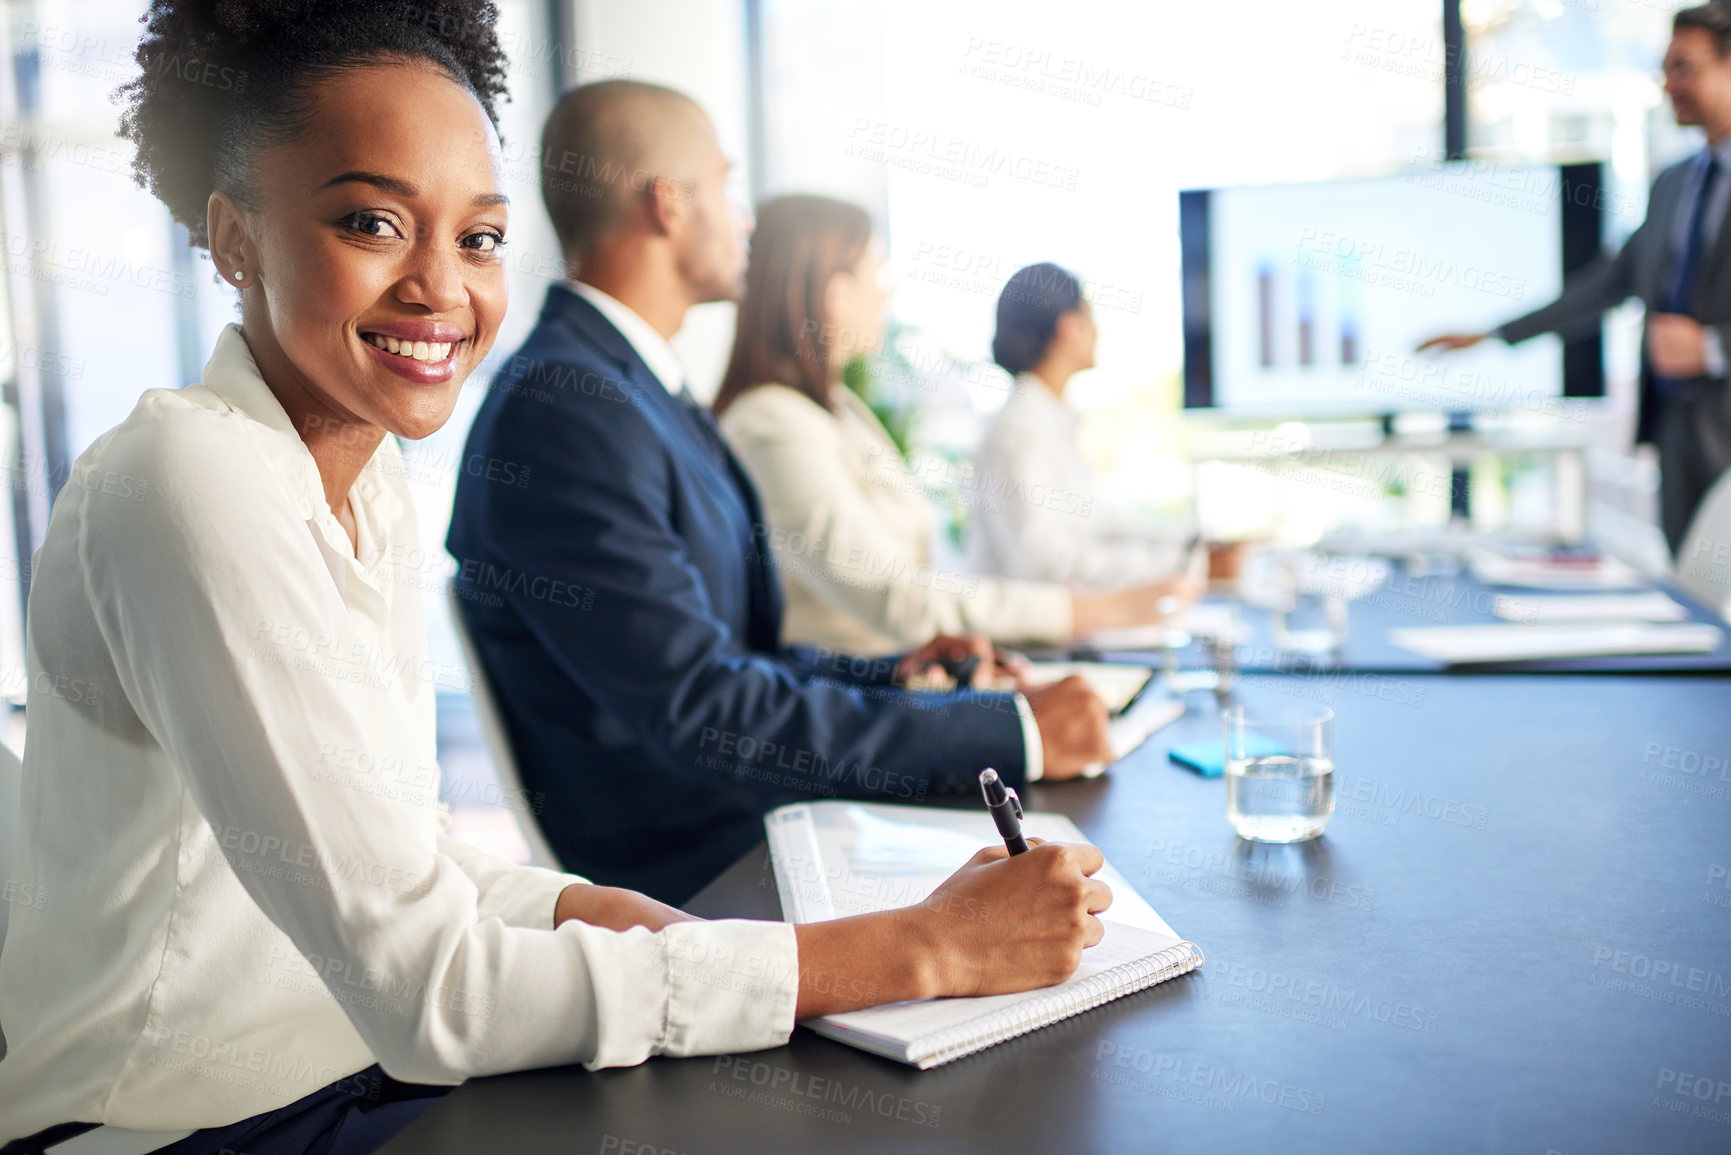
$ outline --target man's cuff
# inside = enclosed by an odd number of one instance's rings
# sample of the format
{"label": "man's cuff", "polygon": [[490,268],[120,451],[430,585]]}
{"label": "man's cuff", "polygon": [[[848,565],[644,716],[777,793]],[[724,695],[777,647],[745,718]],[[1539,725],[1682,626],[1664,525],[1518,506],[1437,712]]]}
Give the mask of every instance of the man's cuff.
{"label": "man's cuff", "polygon": [[1014,697],[1022,726],[1025,755],[1025,782],[1038,781],[1043,775],[1043,743],[1031,705],[1023,694],[1017,693]]}
{"label": "man's cuff", "polygon": [[1702,327],[1703,345],[1703,372],[1706,377],[1721,378],[1726,375],[1726,360],[1722,336],[1716,327],[1708,325]]}

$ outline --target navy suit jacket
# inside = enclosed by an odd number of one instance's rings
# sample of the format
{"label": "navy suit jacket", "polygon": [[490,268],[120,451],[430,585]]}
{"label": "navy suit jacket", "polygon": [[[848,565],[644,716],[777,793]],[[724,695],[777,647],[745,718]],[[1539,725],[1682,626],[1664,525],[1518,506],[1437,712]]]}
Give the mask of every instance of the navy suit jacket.
{"label": "navy suit jacket", "polygon": [[705,412],[668,393],[618,330],[568,285],[554,283],[528,340],[497,374],[469,435],[447,545],[458,564],[458,602],[509,731],[518,767],[542,828],[566,868],[601,884],[627,886],[671,903],[683,902],[763,837],[762,815],[777,804],[828,796],[915,802],[932,795],[977,789],[977,772],[989,764],[1017,785],[1026,777],[1023,734],[1013,695],[916,694],[891,686],[893,663],[780,645],[781,597],[755,492]]}

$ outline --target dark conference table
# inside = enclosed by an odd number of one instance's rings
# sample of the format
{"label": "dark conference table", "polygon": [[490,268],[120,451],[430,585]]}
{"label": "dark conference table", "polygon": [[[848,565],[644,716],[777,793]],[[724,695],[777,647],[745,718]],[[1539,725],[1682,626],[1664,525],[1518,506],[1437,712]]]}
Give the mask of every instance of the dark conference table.
{"label": "dark conference table", "polygon": [[[1336,715],[1337,813],[1320,841],[1286,848],[1238,843],[1224,820],[1223,782],[1196,777],[1165,759],[1169,743],[1219,733],[1207,696],[1103,779],[1029,788],[1030,806],[1069,814],[1173,926],[1205,951],[1201,970],[941,1068],[919,1072],[798,1030],[788,1046],[751,1055],[651,1061],[638,1068],[589,1073],[575,1066],[476,1080],[456,1090],[384,1150],[397,1153],[577,1151],[634,1155],[784,1152],[1464,1152],[1727,1152],[1731,1136],[1731,679],[1501,676],[1414,679],[1418,700],[1294,678],[1261,678],[1239,693],[1249,705],[1331,696]],[[762,848],[723,873],[689,907],[706,916],[779,917],[774,880]]]}
{"label": "dark conference table", "polygon": [[[1244,605],[1241,620],[1249,635],[1234,649],[1239,669],[1263,672],[1304,672],[1357,671],[1393,674],[1450,672],[1452,667],[1392,644],[1387,637],[1392,629],[1501,623],[1491,609],[1497,597],[1573,596],[1487,586],[1465,571],[1458,574],[1415,574],[1396,564],[1381,587],[1349,603],[1347,639],[1336,653],[1313,658],[1281,653],[1274,643],[1271,611]],[[1632,655],[1483,664],[1451,670],[1475,672],[1662,673],[1731,673],[1731,630],[1716,649],[1707,653]],[[1685,607],[1691,621],[1725,627],[1724,621],[1681,589],[1662,585],[1662,590]],[[1201,646],[1194,643],[1179,652],[1181,669],[1200,669],[1208,664]],[[1108,656],[1160,665],[1160,654],[1113,651]]]}

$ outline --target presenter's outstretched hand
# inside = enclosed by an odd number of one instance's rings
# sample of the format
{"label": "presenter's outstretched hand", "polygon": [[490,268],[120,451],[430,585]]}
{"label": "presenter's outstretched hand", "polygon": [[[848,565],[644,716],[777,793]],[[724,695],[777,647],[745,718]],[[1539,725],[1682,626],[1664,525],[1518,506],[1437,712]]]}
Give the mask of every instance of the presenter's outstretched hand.
{"label": "presenter's outstretched hand", "polygon": [[1104,701],[1085,679],[1077,675],[1071,675],[1059,681],[1027,689],[1024,694],[1033,711],[1043,745],[1043,763],[1042,780],[1056,781],[1077,777],[1088,765],[1114,760],[1107,733],[1108,711]]}
{"label": "presenter's outstretched hand", "polygon": [[1662,376],[1674,378],[1688,378],[1700,375],[1706,370],[1704,326],[1693,318],[1677,314],[1656,313],[1647,318],[1647,354],[1653,369]]}
{"label": "presenter's outstretched hand", "polygon": [[1480,333],[1478,334],[1445,334],[1434,337],[1420,343],[1416,349],[1417,353],[1433,349],[1440,351],[1452,351],[1470,348],[1484,340],[1489,334]]}
{"label": "presenter's outstretched hand", "polygon": [[1104,864],[1102,853],[1090,844],[1047,843],[1031,838],[1029,852],[1011,857],[1002,845],[982,849],[911,912],[924,916],[935,943],[939,985],[945,995],[966,996],[1008,993],[1048,986],[1069,979],[1079,964],[1082,950],[1099,942],[1105,931],[1097,915],[1109,906],[1113,896],[1106,884],[1092,877]]}

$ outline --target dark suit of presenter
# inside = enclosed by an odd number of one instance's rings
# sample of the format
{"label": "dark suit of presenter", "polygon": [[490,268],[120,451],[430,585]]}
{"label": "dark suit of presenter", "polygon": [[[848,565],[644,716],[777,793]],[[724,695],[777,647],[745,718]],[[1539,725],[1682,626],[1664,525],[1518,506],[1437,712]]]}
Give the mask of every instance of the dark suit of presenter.
{"label": "dark suit of presenter", "polygon": [[762,815],[775,805],[834,795],[905,803],[976,788],[979,770],[990,764],[1019,786],[1028,772],[1023,722],[1016,696],[1003,694],[911,694],[889,685],[892,664],[837,658],[779,644],[782,599],[755,493],[706,412],[668,388],[601,311],[564,283],[553,284],[531,336],[496,377],[472,427],[464,459],[513,463],[526,484],[504,484],[467,470],[460,476],[448,546],[456,561],[461,612],[500,704],[526,791],[540,796],[537,819],[565,867],[602,884],[626,886],[679,904],[763,838]]}
{"label": "dark suit of presenter", "polygon": [[[1598,325],[1601,313],[1633,296],[1641,299],[1648,313],[1682,312],[1709,328],[1724,355],[1731,355],[1731,229],[1722,228],[1726,198],[1731,189],[1731,140],[1719,144],[1712,184],[1704,186],[1708,153],[1700,153],[1663,171],[1652,186],[1646,219],[1615,256],[1576,275],[1555,302],[1497,328],[1496,333],[1512,343],[1549,331],[1571,339]],[[1703,375],[1684,380],[1663,379],[1653,372],[1643,344],[1636,440],[1656,445],[1661,465],[1660,524],[1674,553],[1680,548],[1690,521],[1707,490],[1731,464],[1731,401],[1723,355]],[[1685,233],[1697,218],[1701,224],[1694,260],[1685,257]]]}

